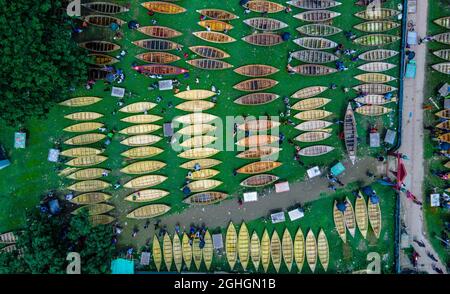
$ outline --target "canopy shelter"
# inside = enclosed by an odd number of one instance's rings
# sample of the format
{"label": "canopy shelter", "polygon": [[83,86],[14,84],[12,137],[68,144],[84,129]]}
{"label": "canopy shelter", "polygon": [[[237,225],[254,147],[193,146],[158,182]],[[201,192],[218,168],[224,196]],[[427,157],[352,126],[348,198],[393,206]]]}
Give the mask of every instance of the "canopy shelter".
{"label": "canopy shelter", "polygon": [[15,132],[14,139],[14,147],[17,149],[24,149],[26,146],[26,133],[22,132]]}
{"label": "canopy shelter", "polygon": [[433,207],[439,207],[440,205],[440,194],[431,194],[430,197],[430,206]]}
{"label": "canopy shelter", "polygon": [[334,176],[338,176],[343,173],[346,169],[344,165],[340,162],[336,164],[331,168],[331,174]]}
{"label": "canopy shelter", "polygon": [[222,234],[214,234],[212,235],[213,245],[214,249],[218,250],[223,249],[223,238]]}
{"label": "canopy shelter", "polygon": [[304,217],[304,211],[300,208],[295,208],[297,209],[290,210],[288,213],[290,220],[293,221],[297,220]]}
{"label": "canopy shelter", "polygon": [[61,152],[57,149],[49,149],[48,157],[48,161],[51,162],[58,162],[60,153]]}
{"label": "canopy shelter", "polygon": [[140,264],[143,265],[149,265],[150,263],[150,252],[143,252],[141,253]]}
{"label": "canopy shelter", "polygon": [[413,31],[409,31],[407,35],[407,43],[410,45],[416,45],[418,44],[417,39],[417,32]]}
{"label": "canopy shelter", "polygon": [[257,192],[247,192],[243,194],[243,198],[244,202],[254,202],[258,200]]}
{"label": "canopy shelter", "polygon": [[447,97],[450,93],[450,85],[447,83],[445,83],[438,91],[440,95],[440,96],[445,97]]}
{"label": "canopy shelter", "polygon": [[158,87],[160,91],[167,90],[172,90],[173,88],[173,81],[171,80],[160,80],[162,81],[158,81]]}
{"label": "canopy shelter", "polygon": [[284,222],[286,221],[284,212],[278,212],[276,213],[271,214],[271,219],[273,224]]}
{"label": "canopy shelter", "polygon": [[275,184],[275,189],[276,193],[279,193],[286,192],[290,191],[289,183],[286,181],[287,182],[283,182]]}
{"label": "canopy shelter", "polygon": [[124,258],[120,258],[113,260],[111,264],[111,270],[112,274],[134,274],[134,263],[132,260],[122,259]]}
{"label": "canopy shelter", "polygon": [[114,97],[123,98],[125,94],[125,88],[117,87],[112,87],[111,96]]}
{"label": "canopy shelter", "polygon": [[376,148],[380,147],[380,134],[377,132],[371,132],[369,136],[370,145],[368,145],[372,148]]}
{"label": "canopy shelter", "polygon": [[307,170],[308,177],[310,178],[310,179],[321,175],[321,172],[318,166],[314,166],[316,167],[313,167]]}

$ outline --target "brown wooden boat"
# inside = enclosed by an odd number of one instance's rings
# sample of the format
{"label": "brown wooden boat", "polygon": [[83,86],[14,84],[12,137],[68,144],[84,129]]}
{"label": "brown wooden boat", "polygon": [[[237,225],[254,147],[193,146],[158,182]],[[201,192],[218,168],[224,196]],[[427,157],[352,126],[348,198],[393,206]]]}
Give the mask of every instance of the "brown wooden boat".
{"label": "brown wooden boat", "polygon": [[272,66],[261,64],[250,64],[252,65],[248,65],[242,66],[234,70],[238,74],[250,77],[262,77],[270,75],[277,73],[280,70]]}
{"label": "brown wooden boat", "polygon": [[189,70],[175,66],[170,65],[158,64],[150,64],[146,65],[137,66],[133,67],[133,69],[142,74],[149,75],[178,75],[183,74],[189,71]]}
{"label": "brown wooden boat", "polygon": [[89,63],[100,66],[105,65],[111,65],[116,63],[120,61],[119,60],[111,56],[103,54],[97,53],[93,53],[95,54],[89,54],[88,56],[90,59]]}
{"label": "brown wooden boat", "polygon": [[240,153],[236,156],[237,158],[246,159],[259,159],[269,157],[281,151],[281,148],[269,146],[261,146],[259,147],[251,148]]}
{"label": "brown wooden boat", "polygon": [[98,67],[92,67],[88,69],[88,79],[91,80],[97,81],[98,80],[105,80],[109,72],[107,69]]}
{"label": "brown wooden boat", "polygon": [[235,100],[234,102],[238,104],[245,105],[261,105],[269,103],[279,98],[279,95],[271,93],[253,93],[241,97]]}
{"label": "brown wooden boat", "polygon": [[210,30],[215,31],[222,32],[231,30],[233,27],[232,25],[226,22],[218,20],[205,20],[198,22],[198,26],[199,25],[205,28],[209,28]]}
{"label": "brown wooden boat", "polygon": [[193,46],[189,47],[189,49],[196,54],[204,58],[215,59],[222,59],[230,57],[230,55],[224,51],[214,47],[208,46]]}
{"label": "brown wooden boat", "polygon": [[238,146],[249,147],[255,147],[268,145],[279,141],[279,137],[278,136],[266,135],[251,135],[251,136],[243,138],[236,143]]}
{"label": "brown wooden boat", "polygon": [[307,11],[294,15],[294,18],[300,19],[300,20],[308,22],[324,22],[329,21],[341,15],[340,13],[334,11],[326,10],[314,10],[312,11]]}
{"label": "brown wooden boat", "polygon": [[378,49],[373,50],[367,51],[359,55],[359,58],[366,61],[371,61],[373,62],[378,61],[382,61],[393,57],[399,54],[399,52],[394,50]]}
{"label": "brown wooden boat", "polygon": [[140,54],[136,55],[136,58],[148,63],[162,64],[166,64],[175,62],[181,59],[177,56],[173,54],[166,52],[148,52]]}
{"label": "brown wooden boat", "polygon": [[256,132],[267,131],[269,130],[280,126],[280,122],[276,121],[273,121],[269,119],[246,119],[244,123],[239,125],[238,124],[238,129],[245,131]]}
{"label": "brown wooden boat", "polygon": [[182,35],[182,33],[171,28],[162,26],[143,26],[145,27],[140,27],[136,30],[151,37],[166,39],[178,37]]}
{"label": "brown wooden boat", "polygon": [[206,70],[221,70],[228,69],[233,67],[234,66],[222,60],[210,59],[205,58],[203,59],[195,59],[186,61],[186,62],[195,67]]}
{"label": "brown wooden boat", "polygon": [[237,173],[248,174],[253,174],[264,173],[274,169],[282,165],[282,163],[281,162],[269,161],[260,161],[258,162],[254,162],[246,165],[242,167],[237,170]]}
{"label": "brown wooden boat", "polygon": [[84,3],[81,5],[93,11],[104,14],[116,14],[126,12],[130,11],[128,10],[130,9],[126,7],[118,4],[107,2],[100,1],[96,1],[94,2]]}
{"label": "brown wooden boat", "polygon": [[168,51],[183,47],[183,46],[174,42],[168,40],[160,39],[143,39],[145,40],[141,40],[132,42],[135,45],[148,50],[155,51]]}
{"label": "brown wooden boat", "polygon": [[210,191],[205,191],[207,192],[203,192],[197,193],[189,197],[182,201],[185,203],[193,205],[210,205],[221,201],[227,198],[228,194],[220,192]]}
{"label": "brown wooden boat", "polygon": [[302,62],[306,63],[323,64],[333,62],[337,60],[338,58],[337,56],[331,53],[317,50],[300,50],[293,53],[292,57]]}
{"label": "brown wooden boat", "polygon": [[353,110],[349,102],[345,115],[344,120],[344,138],[347,152],[353,165],[356,161],[358,141],[357,126],[356,121]]}
{"label": "brown wooden boat", "polygon": [[227,11],[219,9],[200,9],[202,10],[197,10],[197,12],[211,19],[226,21],[240,18],[236,15]]}
{"label": "brown wooden boat", "polygon": [[335,42],[321,37],[302,37],[294,40],[294,44],[295,43],[300,46],[310,50],[318,50],[331,49],[336,47],[339,45]]}
{"label": "brown wooden boat", "polygon": [[119,50],[121,47],[118,45],[110,42],[104,41],[92,40],[94,41],[90,41],[79,43],[78,44],[79,46],[93,52],[105,53],[112,52]]}
{"label": "brown wooden boat", "polygon": [[205,41],[211,42],[214,43],[229,43],[234,42],[237,40],[223,33],[211,31],[199,31],[197,32],[193,32],[193,35]]}
{"label": "brown wooden boat", "polygon": [[284,6],[275,2],[273,2],[265,0],[253,0],[248,2],[243,6],[246,8],[252,11],[262,13],[276,13],[284,10],[285,8]]}
{"label": "brown wooden boat", "polygon": [[96,26],[105,27],[109,27],[114,23],[120,26],[124,25],[126,22],[120,19],[107,15],[88,15],[84,17],[84,21],[85,21],[92,25]]}
{"label": "brown wooden boat", "polygon": [[242,38],[244,41],[250,44],[260,46],[274,46],[282,43],[283,41],[281,35],[273,33],[267,33],[269,32],[265,33],[258,33],[249,35]]}
{"label": "brown wooden boat", "polygon": [[269,18],[265,17],[254,17],[256,18],[252,18],[244,20],[243,22],[253,28],[257,30],[266,31],[274,31],[282,29],[287,27],[289,26],[285,23],[276,19]]}
{"label": "brown wooden boat", "polygon": [[397,90],[398,89],[394,87],[389,85],[383,84],[364,84],[353,87],[354,90],[359,92],[363,92],[369,95],[373,94],[376,95],[383,95],[387,93],[392,92]]}
{"label": "brown wooden boat", "polygon": [[277,181],[279,177],[269,174],[259,174],[250,177],[241,182],[240,185],[245,187],[249,187],[253,188],[266,186],[272,184]]}
{"label": "brown wooden boat", "polygon": [[303,64],[297,66],[293,68],[295,72],[301,75],[308,76],[320,76],[332,74],[337,72],[337,69],[329,67],[323,65],[311,64]]}
{"label": "brown wooden boat", "polygon": [[187,10],[186,9],[178,5],[171,3],[159,1],[153,1],[149,2],[145,2],[140,4],[147,9],[156,13],[167,14],[176,14],[183,13]]}
{"label": "brown wooden boat", "polygon": [[250,92],[253,91],[261,91],[269,89],[277,85],[278,81],[272,79],[262,78],[257,78],[248,80],[239,83],[232,87],[237,90]]}

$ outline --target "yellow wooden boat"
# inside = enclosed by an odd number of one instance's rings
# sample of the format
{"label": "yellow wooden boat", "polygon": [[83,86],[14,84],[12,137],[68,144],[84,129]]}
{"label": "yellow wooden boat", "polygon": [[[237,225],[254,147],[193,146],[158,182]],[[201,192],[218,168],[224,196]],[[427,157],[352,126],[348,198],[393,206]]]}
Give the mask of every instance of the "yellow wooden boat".
{"label": "yellow wooden boat", "polygon": [[189,174],[188,174],[187,178],[191,180],[200,180],[212,178],[219,174],[219,171],[212,169],[203,169],[201,170],[192,172]]}
{"label": "yellow wooden boat", "polygon": [[106,225],[112,223],[115,219],[114,217],[107,215],[105,215],[101,214],[103,215],[95,215],[89,216],[89,219],[93,226],[104,225]]}
{"label": "yellow wooden boat", "polygon": [[101,101],[103,99],[99,97],[86,96],[84,97],[78,97],[69,99],[59,103],[60,105],[70,107],[82,107],[91,105]]}
{"label": "yellow wooden boat", "polygon": [[301,123],[295,127],[297,130],[304,131],[324,131],[329,129],[326,129],[333,125],[333,123],[328,121],[318,120],[314,120],[310,121],[306,121]]}
{"label": "yellow wooden boat", "polygon": [[188,48],[197,55],[204,58],[215,59],[222,59],[230,57],[230,55],[224,51],[220,49],[213,47],[209,46],[205,46],[201,45],[203,46],[192,46]]}
{"label": "yellow wooden boat", "polygon": [[137,125],[134,125],[123,129],[119,131],[120,134],[129,135],[133,135],[148,134],[160,129],[161,129],[161,126],[153,124],[141,124]]}
{"label": "yellow wooden boat", "polygon": [[296,119],[308,121],[313,120],[321,120],[328,117],[332,115],[334,113],[324,110],[319,110],[315,109],[317,110],[311,110],[305,111],[298,113],[294,116]]}
{"label": "yellow wooden boat", "polygon": [[330,100],[332,99],[316,97],[318,98],[310,98],[303,100],[300,101],[294,104],[292,107],[293,110],[297,110],[301,111],[310,110],[316,109],[324,106],[330,102],[332,101]]}
{"label": "yellow wooden boat", "polygon": [[449,168],[450,168],[450,161],[446,162],[448,163],[445,163],[444,167]]}
{"label": "yellow wooden boat", "polygon": [[142,147],[138,147],[130,149],[122,153],[121,155],[128,158],[135,159],[142,159],[155,156],[165,151],[163,149],[151,146],[144,146]]}
{"label": "yellow wooden boat", "polygon": [[120,112],[126,113],[130,113],[134,114],[139,113],[143,113],[150,110],[155,107],[156,107],[157,104],[150,102],[136,102],[119,109]]}
{"label": "yellow wooden boat", "polygon": [[176,268],[178,272],[181,272],[182,263],[183,259],[182,252],[182,245],[179,237],[177,233],[175,233],[173,237],[173,245],[172,243],[173,249],[172,247],[173,253],[173,260]]}
{"label": "yellow wooden boat", "polygon": [[240,18],[238,16],[230,12],[220,9],[200,9],[202,10],[197,10],[197,12],[211,19],[218,20],[226,21]]}
{"label": "yellow wooden boat", "polygon": [[276,13],[284,10],[285,8],[284,6],[275,2],[268,1],[264,0],[253,0],[249,2],[243,6],[245,7],[252,11],[262,13]]}
{"label": "yellow wooden boat", "polygon": [[220,152],[221,151],[214,148],[205,147],[201,147],[203,148],[196,148],[188,150],[185,151],[179,154],[178,153],[178,157],[189,159],[200,159],[210,157]]}
{"label": "yellow wooden boat", "polygon": [[106,213],[114,209],[114,206],[108,204],[102,203],[98,203],[100,204],[91,204],[80,207],[73,211],[72,214],[76,215],[82,212],[83,211],[87,211],[89,215],[97,215]]}
{"label": "yellow wooden boat", "polygon": [[129,137],[121,141],[120,143],[124,145],[134,147],[150,145],[154,144],[160,141],[162,138],[155,135],[146,134],[142,135],[137,135]]}
{"label": "yellow wooden boat", "polygon": [[182,33],[171,28],[162,26],[155,26],[151,25],[153,26],[146,26],[140,27],[136,30],[146,35],[157,38],[166,39],[174,38],[178,37],[182,35]]}
{"label": "yellow wooden boat", "polygon": [[189,242],[189,238],[186,233],[183,233],[182,242],[182,254],[184,262],[188,270],[189,270],[191,265],[192,259],[192,247]]}
{"label": "yellow wooden boat", "polygon": [[162,119],[162,117],[160,116],[149,114],[139,114],[141,115],[137,115],[129,116],[125,118],[121,119],[121,121],[134,124],[141,124],[152,123]]}
{"label": "yellow wooden boat", "polygon": [[237,234],[236,229],[234,226],[232,222],[230,222],[229,227],[228,225],[225,242],[226,255],[228,263],[230,267],[231,272],[232,271],[236,263],[237,259]]}
{"label": "yellow wooden boat", "polygon": [[178,5],[171,3],[160,1],[150,1],[152,2],[147,2],[141,3],[142,6],[147,9],[156,13],[167,14],[178,14],[186,12],[186,9]]}
{"label": "yellow wooden boat", "polygon": [[72,167],[67,167],[65,168],[58,173],[58,176],[61,177],[65,177],[79,170],[80,170],[80,168]]}
{"label": "yellow wooden boat", "polygon": [[69,149],[68,149],[61,152],[60,155],[68,157],[76,157],[89,156],[98,155],[102,153],[102,151],[98,149],[89,147],[77,147]]}
{"label": "yellow wooden boat", "polygon": [[276,230],[275,229],[272,235],[270,247],[270,251],[272,262],[273,265],[277,273],[279,271],[281,264],[282,259],[281,242],[278,234]]}
{"label": "yellow wooden boat", "polygon": [[103,202],[108,201],[112,196],[108,194],[100,192],[90,192],[88,193],[80,194],[69,201],[75,204],[82,205],[95,204]]}
{"label": "yellow wooden boat", "polygon": [[202,135],[200,136],[195,136],[188,139],[184,141],[180,144],[181,147],[186,148],[196,148],[205,146],[210,144],[216,141],[217,139],[218,138],[213,136],[207,135]]}
{"label": "yellow wooden boat", "polygon": [[209,191],[211,192],[203,192],[197,193],[184,199],[183,202],[187,204],[194,205],[210,205],[221,201],[227,198],[228,194],[221,192]]}
{"label": "yellow wooden boat", "polygon": [[334,150],[334,147],[325,145],[315,145],[313,146],[305,147],[299,151],[299,155],[304,156],[310,157],[319,156],[326,154]]}
{"label": "yellow wooden boat", "polygon": [[157,161],[152,161],[146,160],[148,161],[141,161],[133,163],[121,169],[122,173],[135,175],[138,174],[145,174],[157,171],[165,167],[167,165],[163,162]]}
{"label": "yellow wooden boat", "polygon": [[446,109],[442,110],[434,114],[437,116],[437,117],[445,119],[450,119],[450,109]]}
{"label": "yellow wooden boat", "polygon": [[179,166],[182,168],[192,170],[196,164],[199,164],[201,168],[211,168],[217,165],[221,164],[221,161],[214,159],[207,158],[203,159],[195,159],[191,161],[185,163]]}
{"label": "yellow wooden boat", "polygon": [[306,142],[310,143],[313,142],[317,142],[322,141],[332,136],[331,135],[329,132],[319,131],[315,131],[311,132],[306,132],[301,134],[294,139],[300,142]]}
{"label": "yellow wooden boat", "polygon": [[383,20],[392,18],[400,14],[400,12],[396,10],[385,8],[378,8],[376,9],[368,9],[355,13],[355,16],[366,20]]}
{"label": "yellow wooden boat", "polygon": [[144,190],[137,191],[131,194],[124,198],[124,200],[131,202],[137,203],[141,203],[155,201],[160,199],[170,194],[166,191],[165,190],[155,189],[146,189]]}
{"label": "yellow wooden boat", "polygon": [[81,181],[74,184],[68,187],[69,190],[71,190],[79,192],[92,192],[102,190],[107,188],[111,186],[112,185],[108,183],[100,180],[87,180],[85,181]]}
{"label": "yellow wooden boat", "polygon": [[95,120],[99,118],[103,117],[103,115],[99,113],[93,112],[79,112],[70,114],[64,116],[64,118],[72,120],[80,121],[84,121]]}
{"label": "yellow wooden boat", "polygon": [[328,87],[322,86],[311,86],[313,87],[309,87],[302,89],[301,89],[296,92],[291,96],[292,98],[301,99],[311,98],[316,96],[322,93],[328,89]]}
{"label": "yellow wooden boat", "polygon": [[433,21],[434,23],[447,29],[450,30],[450,16],[447,16],[443,17],[436,19]]}
{"label": "yellow wooden boat", "polygon": [[368,229],[368,215],[366,203],[364,198],[360,191],[359,191],[355,204],[355,212],[356,222],[358,226],[358,228],[362,235],[364,239],[366,238]]}
{"label": "yellow wooden boat", "polygon": [[305,242],[303,233],[300,227],[299,227],[294,238],[294,249],[293,247],[294,253],[294,258],[297,266],[298,272],[301,272],[304,263],[305,257]]}
{"label": "yellow wooden boat", "polygon": [[247,120],[243,123],[238,125],[238,129],[242,130],[243,131],[257,132],[269,130],[279,127],[281,124],[280,122],[267,119],[258,119],[260,120],[254,119],[250,119],[252,120]]}
{"label": "yellow wooden boat", "polygon": [[148,205],[140,207],[131,212],[127,215],[127,218],[138,219],[144,219],[153,218],[164,214],[168,212],[171,208],[172,207],[162,204],[150,204],[152,205]]}
{"label": "yellow wooden boat", "polygon": [[206,191],[214,189],[222,184],[222,182],[217,180],[207,179],[203,180],[194,181],[186,185],[190,190],[190,191],[194,193]]}
{"label": "yellow wooden boat", "polygon": [[88,132],[96,130],[97,130],[105,125],[103,123],[93,122],[83,122],[85,123],[80,123],[69,126],[63,129],[63,131],[70,132]]}
{"label": "yellow wooden boat", "polygon": [[236,143],[238,146],[245,147],[256,147],[268,145],[279,141],[280,138],[278,136],[266,135],[250,135],[252,136],[242,138]]}
{"label": "yellow wooden boat", "polygon": [[199,238],[195,238],[193,241],[192,247],[193,253],[193,260],[197,270],[200,270],[201,263],[203,258],[203,252],[201,248],[200,247],[200,242]]}
{"label": "yellow wooden boat", "polygon": [[371,202],[373,201],[369,198],[367,206],[369,222],[371,226],[375,236],[378,239],[380,237],[382,222],[381,215],[381,211],[379,202],[375,204]]}
{"label": "yellow wooden boat", "polygon": [[248,64],[235,69],[234,72],[241,75],[249,77],[262,77],[271,75],[276,73],[280,70],[277,68],[269,65],[261,64]]}
{"label": "yellow wooden boat", "polygon": [[314,272],[316,267],[317,261],[317,248],[316,239],[312,230],[309,230],[309,231],[306,238],[305,243],[306,259],[309,266],[312,272]]}
{"label": "yellow wooden boat", "polygon": [[155,234],[153,238],[152,249],[152,254],[153,260],[155,264],[157,271],[160,271],[160,269],[162,262],[162,252],[160,244],[156,234]]}
{"label": "yellow wooden boat", "polygon": [[209,101],[199,100],[195,100],[191,101],[187,101],[180,104],[176,106],[176,108],[187,112],[202,112],[210,109],[214,107],[215,103]]}
{"label": "yellow wooden boat", "polygon": [[253,232],[250,242],[250,255],[252,263],[254,267],[255,271],[258,271],[261,257],[260,244],[260,240],[258,234],[255,232]]}
{"label": "yellow wooden boat", "polygon": [[219,32],[207,31],[200,31],[196,32],[193,32],[193,35],[205,41],[215,43],[221,43],[219,44],[235,42],[237,40],[236,39],[228,35]]}
{"label": "yellow wooden boat", "polygon": [[356,223],[354,211],[353,206],[347,196],[346,201],[346,209],[344,212],[344,216],[345,224],[351,236],[354,237],[356,229]]}
{"label": "yellow wooden boat", "polygon": [[335,199],[333,207],[333,217],[336,230],[338,234],[344,243],[346,243],[346,228],[345,224],[344,215],[337,207],[337,202]]}
{"label": "yellow wooden boat", "polygon": [[264,173],[274,169],[282,165],[282,163],[281,162],[269,161],[262,161],[258,162],[254,162],[246,165],[242,167],[237,170],[238,173],[247,174],[251,174]]}
{"label": "yellow wooden boat", "polygon": [[166,233],[163,238],[163,252],[164,260],[166,267],[167,271],[170,271],[173,259],[173,251],[172,242],[168,233]]}
{"label": "yellow wooden boat", "polygon": [[280,152],[282,149],[277,147],[267,146],[263,146],[259,147],[251,148],[240,153],[236,156],[237,158],[248,159],[258,159],[272,156],[273,155]]}
{"label": "yellow wooden boat", "polygon": [[66,165],[76,167],[87,167],[97,165],[107,160],[107,157],[99,155],[92,155],[90,156],[82,156],[74,158],[66,163]]}
{"label": "yellow wooden boat", "polygon": [[90,134],[85,134],[76,136],[69,139],[64,142],[64,144],[71,145],[86,145],[95,143],[100,141],[107,137],[103,134],[92,133],[88,133]]}
{"label": "yellow wooden boat", "polygon": [[327,271],[329,264],[329,247],[327,238],[323,230],[324,229],[321,229],[318,236],[317,244],[317,248],[318,256],[320,263],[321,263],[324,270]]}
{"label": "yellow wooden boat", "polygon": [[269,235],[267,229],[265,229],[262,236],[260,250],[261,248],[261,263],[263,267],[264,272],[267,272],[270,262],[271,257],[270,254],[271,252],[270,247],[271,243]]}
{"label": "yellow wooden boat", "polygon": [[234,28],[233,27],[232,25],[223,21],[215,20],[205,20],[198,22],[198,26],[199,24],[201,27],[208,28],[213,31],[223,32],[225,31],[229,31]]}
{"label": "yellow wooden boat", "polygon": [[129,188],[138,189],[151,187],[160,184],[166,180],[167,180],[167,176],[157,175],[146,175],[144,176],[138,177],[131,180],[124,185],[125,188]]}
{"label": "yellow wooden boat", "polygon": [[241,225],[238,235],[237,245],[238,249],[238,257],[244,271],[246,271],[250,255],[249,248],[250,250],[250,238],[247,226],[246,225],[244,221]]}
{"label": "yellow wooden boat", "polygon": [[217,116],[211,114],[205,113],[192,113],[186,115],[175,117],[174,120],[180,123],[186,124],[197,124],[208,123],[218,118]]}
{"label": "yellow wooden boat", "polygon": [[191,125],[184,127],[176,132],[177,133],[184,136],[192,136],[201,135],[214,132],[217,128],[216,126],[207,124],[193,124],[195,125]]}
{"label": "yellow wooden boat", "polygon": [[362,115],[371,116],[379,116],[390,113],[392,110],[392,109],[379,105],[363,105],[365,106],[358,107],[355,111],[360,114]]}
{"label": "yellow wooden boat", "polygon": [[205,243],[203,249],[202,248],[203,259],[207,270],[209,271],[211,267],[212,262],[214,255],[214,251],[212,239],[211,235],[208,230],[207,230],[204,236],[204,241]]}
{"label": "yellow wooden boat", "polygon": [[180,92],[176,94],[175,93],[175,97],[186,100],[200,100],[209,98],[216,95],[216,93],[212,91],[200,89],[193,89],[195,90],[191,90]]}
{"label": "yellow wooden boat", "polygon": [[97,179],[102,177],[110,172],[111,171],[106,169],[100,168],[89,168],[85,169],[79,170],[67,176],[67,178],[75,180],[88,180]]}
{"label": "yellow wooden boat", "polygon": [[379,73],[364,73],[366,74],[362,74],[355,76],[355,79],[365,83],[387,83],[395,80],[396,78],[393,77],[385,74]]}
{"label": "yellow wooden boat", "polygon": [[288,229],[286,228],[283,234],[282,239],[282,247],[283,259],[289,273],[291,271],[294,259],[293,252],[293,243],[291,235]]}

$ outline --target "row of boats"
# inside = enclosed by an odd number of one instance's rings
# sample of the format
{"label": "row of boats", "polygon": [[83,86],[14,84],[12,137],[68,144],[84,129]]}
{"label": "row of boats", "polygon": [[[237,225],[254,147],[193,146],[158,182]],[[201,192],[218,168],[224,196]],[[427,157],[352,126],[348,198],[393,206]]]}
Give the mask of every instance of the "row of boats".
{"label": "row of boats", "polygon": [[[440,50],[434,51],[433,54],[446,62],[439,63],[431,65],[433,69],[441,73],[445,74],[450,75],[450,48],[446,48]],[[446,45],[450,45],[450,16],[439,18],[435,20],[434,19],[434,23],[443,28],[446,29],[446,32],[433,36],[433,39],[442,44]]]}
{"label": "row of boats", "polygon": [[0,253],[2,252],[6,252],[11,253],[17,250],[16,241],[17,243],[17,235],[13,232],[8,232],[0,234],[0,245],[7,245],[0,249]]}

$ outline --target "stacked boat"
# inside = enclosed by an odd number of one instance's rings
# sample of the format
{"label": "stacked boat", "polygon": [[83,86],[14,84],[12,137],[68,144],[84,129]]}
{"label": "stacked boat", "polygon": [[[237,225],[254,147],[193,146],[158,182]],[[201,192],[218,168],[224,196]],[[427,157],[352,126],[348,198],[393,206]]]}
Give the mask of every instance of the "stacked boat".
{"label": "stacked boat", "polygon": [[435,20],[434,21],[435,24],[444,29],[443,32],[433,36],[433,39],[439,43],[445,46],[441,49],[433,52],[433,54],[439,58],[444,61],[433,65],[432,66],[433,69],[443,74],[450,75],[450,46],[449,48],[450,42],[450,16],[445,16],[447,17],[442,17]]}

